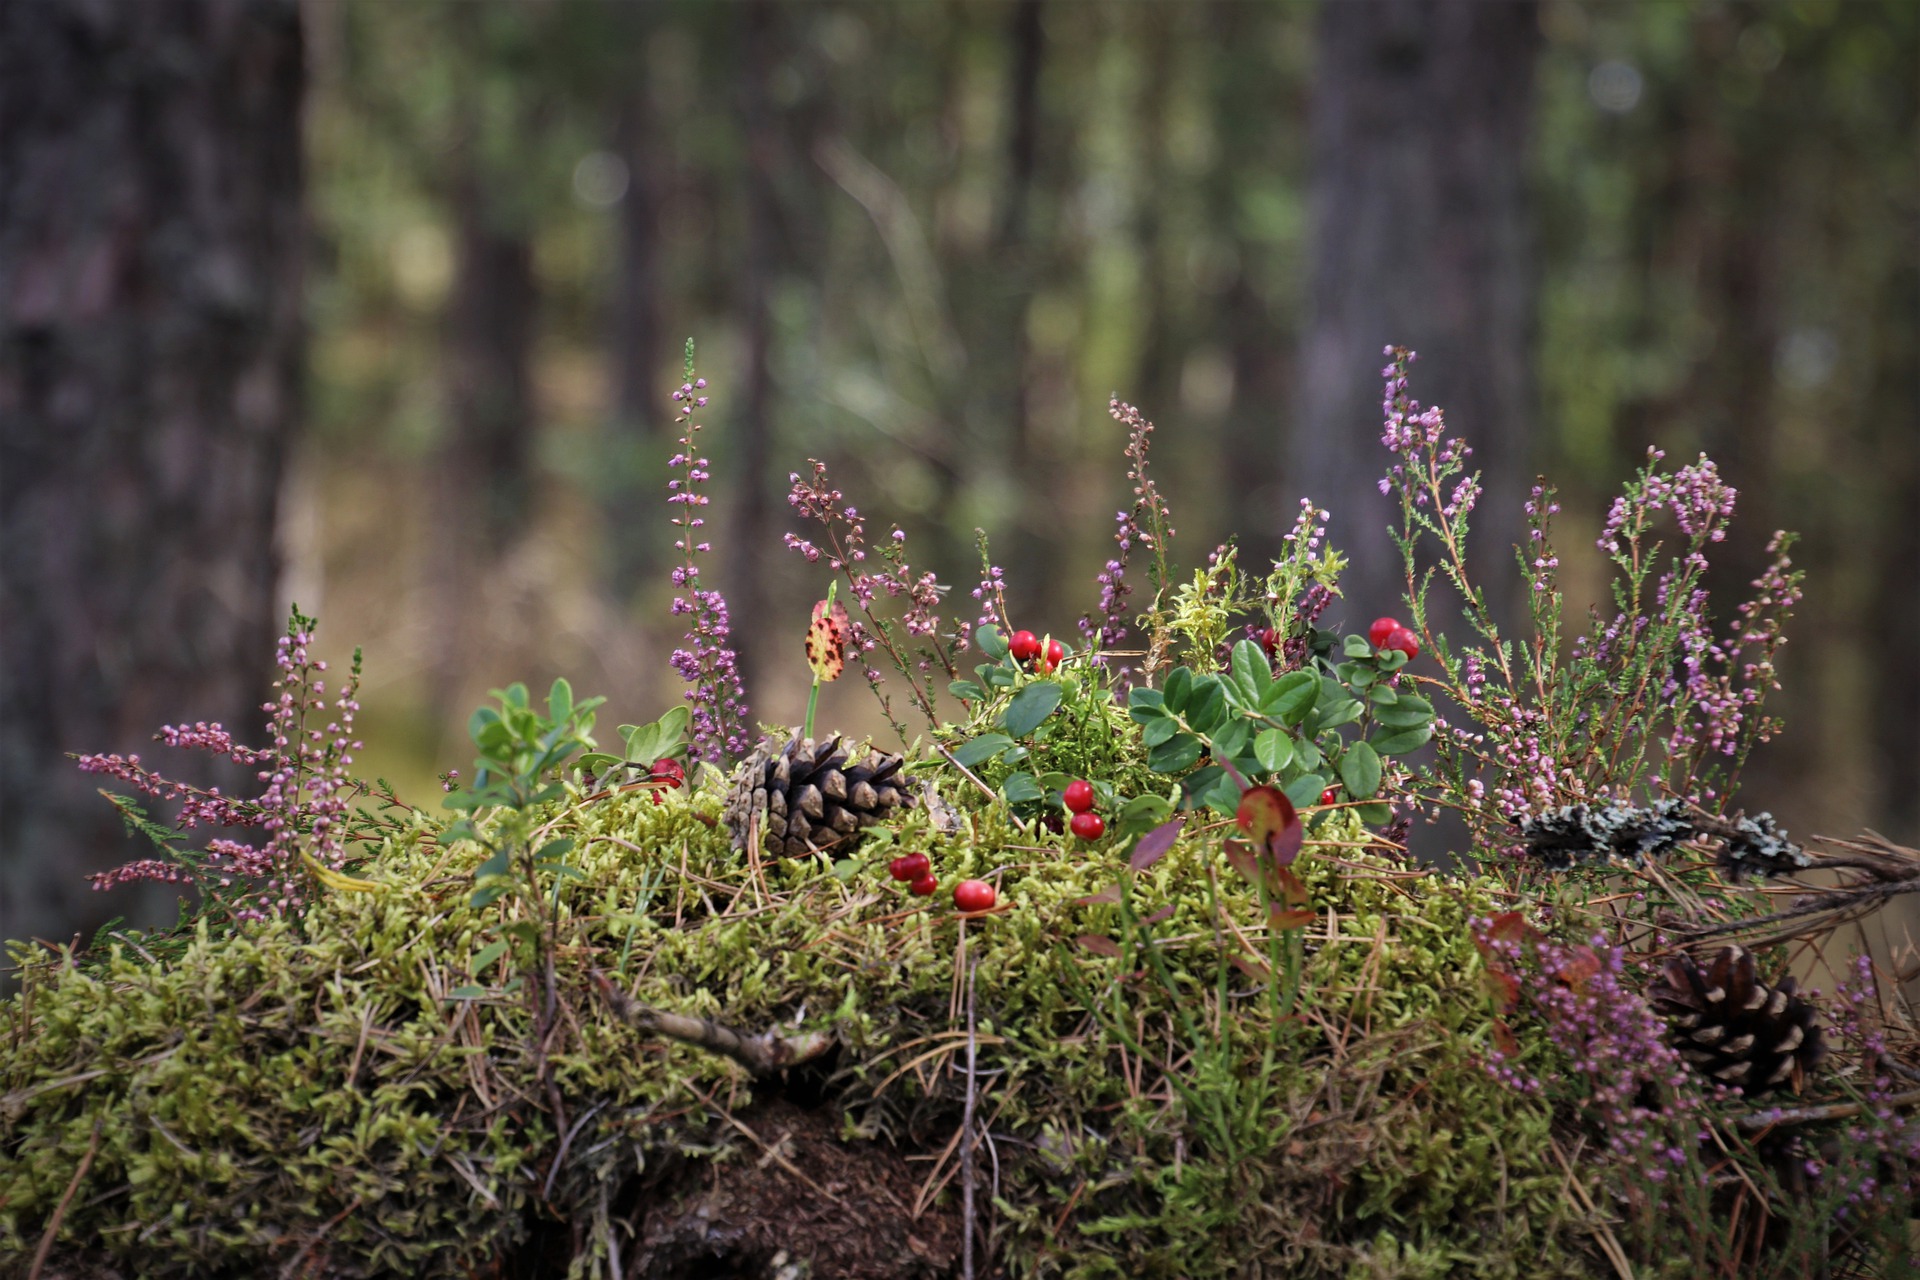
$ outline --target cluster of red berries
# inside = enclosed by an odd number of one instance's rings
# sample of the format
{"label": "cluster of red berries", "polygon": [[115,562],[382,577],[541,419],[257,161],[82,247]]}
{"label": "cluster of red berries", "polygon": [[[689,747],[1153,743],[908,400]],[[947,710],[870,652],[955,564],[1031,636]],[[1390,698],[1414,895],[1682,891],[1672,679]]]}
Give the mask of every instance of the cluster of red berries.
{"label": "cluster of red berries", "polygon": [[[915,896],[930,896],[938,890],[938,879],[932,874],[929,855],[915,852],[894,858],[889,864],[889,875],[896,881],[907,883]],[[953,898],[955,908],[963,912],[975,912],[989,910],[995,905],[997,897],[994,887],[985,881],[969,879],[960,882],[954,887]]]}
{"label": "cluster of red berries", "polygon": [[1372,622],[1367,632],[1369,641],[1376,650],[1399,650],[1410,661],[1418,657],[1420,650],[1418,637],[1412,630],[1402,625],[1397,619],[1383,615]]}
{"label": "cluster of red berries", "polygon": [[1063,790],[1063,804],[1073,815],[1070,824],[1071,833],[1084,841],[1098,840],[1104,833],[1105,826],[1103,818],[1092,810],[1096,802],[1096,794],[1091,784],[1084,780],[1075,780]]}
{"label": "cluster of red berries", "polygon": [[1008,643],[1010,655],[1019,663],[1033,662],[1039,674],[1050,674],[1064,658],[1065,650],[1061,642],[1048,638],[1044,642],[1030,630],[1021,630],[1014,633]]}

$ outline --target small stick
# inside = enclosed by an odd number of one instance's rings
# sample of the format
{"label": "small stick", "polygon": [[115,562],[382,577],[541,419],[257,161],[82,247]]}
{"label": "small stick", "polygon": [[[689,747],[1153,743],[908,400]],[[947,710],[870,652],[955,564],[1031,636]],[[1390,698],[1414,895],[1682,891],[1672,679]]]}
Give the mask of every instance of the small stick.
{"label": "small stick", "polygon": [[1782,1111],[1752,1113],[1741,1117],[1736,1121],[1739,1128],[1748,1132],[1763,1131],[1774,1127],[1849,1118],[1860,1113],[1869,1105],[1888,1107],[1902,1107],[1920,1103],[1920,1090],[1913,1090],[1868,1103],[1860,1102],[1835,1103]]}
{"label": "small stick", "polygon": [[27,1280],[37,1280],[49,1255],[66,1211],[89,1170],[100,1144],[101,1132],[100,1123],[96,1120],[89,1146],[66,1190],[51,1215],[27,1275]]}
{"label": "small stick", "polygon": [[715,1052],[737,1061],[758,1077],[768,1075],[783,1068],[816,1058],[830,1049],[835,1039],[830,1032],[809,1032],[790,1037],[775,1029],[754,1036],[704,1018],[668,1012],[639,1004],[614,984],[597,968],[590,973],[598,989],[620,1017],[644,1031]]}
{"label": "small stick", "polygon": [[975,979],[976,965],[970,963],[967,972],[967,1020],[966,1091],[963,1115],[963,1132],[961,1152],[963,1216],[962,1267],[963,1280],[974,1280],[974,1242],[975,1220],[974,1181],[975,1110],[977,1093],[976,1062],[976,1032]]}
{"label": "small stick", "polygon": [[950,751],[944,746],[935,741],[934,746],[939,753],[990,800],[997,799],[997,794],[969,769],[958,762]]}

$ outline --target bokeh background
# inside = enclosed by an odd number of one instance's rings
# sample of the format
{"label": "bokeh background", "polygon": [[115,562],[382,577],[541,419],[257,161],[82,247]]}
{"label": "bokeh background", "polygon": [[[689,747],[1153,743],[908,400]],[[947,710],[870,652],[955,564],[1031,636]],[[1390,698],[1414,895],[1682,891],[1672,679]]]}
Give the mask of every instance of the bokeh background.
{"label": "bokeh background", "polygon": [[[337,664],[364,646],[360,768],[433,807],[441,770],[471,766],[463,724],[490,686],[564,676],[611,701],[603,725],[652,718],[677,698],[665,481],[683,342],[694,336],[711,398],[701,450],[715,461],[708,577],[728,592],[756,718],[793,723],[805,707],[800,631],[826,579],[784,548],[786,475],[817,456],[881,534],[896,523],[966,617],[985,529],[1019,624],[1068,635],[1096,597],[1125,471],[1110,393],[1144,408],[1186,566],[1233,534],[1257,562],[1311,495],[1356,563],[1338,613],[1355,625],[1395,608],[1399,576],[1377,491],[1380,346],[1417,346],[1416,393],[1443,406],[1489,475],[1482,576],[1511,611],[1516,509],[1536,472],[1561,485],[1560,551],[1572,609],[1605,599],[1594,540],[1610,497],[1653,443],[1679,460],[1707,450],[1742,494],[1735,532],[1714,565],[1723,610],[1757,571],[1774,528],[1799,529],[1808,591],[1783,662],[1785,735],[1755,757],[1742,801],[1801,833],[1876,830],[1920,844],[1920,162],[1920,8],[1905,0],[1613,4],[1568,0],[1082,3],[1077,0],[666,3],[636,0],[16,0],[0,7],[0,888],[0,935],[64,939],[111,918],[170,920],[166,887],[90,895],[84,874],[142,854],[63,752],[129,750],[188,778],[246,784],[149,742],[159,723],[218,718],[257,739],[273,637],[297,600]],[[854,679],[825,692],[823,723],[878,731],[869,693]]]}

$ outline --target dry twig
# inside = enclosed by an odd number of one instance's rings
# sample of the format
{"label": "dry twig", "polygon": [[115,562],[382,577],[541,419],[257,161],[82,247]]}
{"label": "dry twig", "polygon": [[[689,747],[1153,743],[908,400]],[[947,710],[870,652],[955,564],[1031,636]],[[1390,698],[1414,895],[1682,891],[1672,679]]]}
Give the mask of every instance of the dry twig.
{"label": "dry twig", "polygon": [[788,1036],[776,1028],[753,1036],[705,1018],[673,1013],[642,1005],[615,986],[605,974],[595,968],[590,974],[600,992],[620,1017],[644,1031],[715,1052],[735,1060],[756,1075],[762,1076],[818,1057],[832,1046],[834,1038],[830,1032],[809,1032]]}

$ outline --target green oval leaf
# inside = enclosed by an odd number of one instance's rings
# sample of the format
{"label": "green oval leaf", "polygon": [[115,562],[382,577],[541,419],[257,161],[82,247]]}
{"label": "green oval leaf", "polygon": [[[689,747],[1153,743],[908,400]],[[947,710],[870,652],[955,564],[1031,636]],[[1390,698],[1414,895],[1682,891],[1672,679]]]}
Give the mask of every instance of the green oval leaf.
{"label": "green oval leaf", "polygon": [[1190,727],[1197,733],[1210,733],[1223,721],[1227,713],[1225,692],[1219,679],[1213,676],[1204,676],[1195,680],[1185,714]]}
{"label": "green oval leaf", "polygon": [[1255,757],[1264,771],[1280,772],[1293,760],[1293,740],[1283,729],[1269,728],[1255,737],[1253,749]]}
{"label": "green oval leaf", "polygon": [[1345,725],[1359,719],[1365,710],[1365,704],[1356,699],[1343,695],[1339,700],[1322,706],[1316,715],[1316,732]]}
{"label": "green oval leaf", "polygon": [[1282,790],[1298,810],[1317,805],[1327,786],[1327,779],[1317,773],[1307,773],[1287,784]]}
{"label": "green oval leaf", "polygon": [[1013,738],[1025,737],[1059,706],[1062,695],[1062,688],[1057,682],[1043,680],[1031,683],[1017,693],[1003,715],[1003,726]]}
{"label": "green oval leaf", "polygon": [[954,760],[962,766],[972,768],[1001,754],[1014,744],[1011,738],[1001,734],[983,734],[963,744],[952,752]]}
{"label": "green oval leaf", "polygon": [[1303,670],[1291,672],[1277,679],[1262,699],[1260,706],[1263,713],[1280,719],[1288,725],[1298,725],[1313,707],[1319,695],[1320,682],[1313,672]]}
{"label": "green oval leaf", "polygon": [[1183,666],[1174,668],[1169,674],[1165,682],[1163,693],[1165,707],[1178,714],[1185,710],[1193,685],[1193,674],[1189,668]]}
{"label": "green oval leaf", "polygon": [[1262,645],[1250,639],[1243,639],[1234,646],[1231,655],[1231,666],[1233,678],[1245,696],[1248,705],[1257,706],[1273,682],[1271,667]]}
{"label": "green oval leaf", "polygon": [[1158,772],[1169,773],[1180,772],[1191,767],[1198,762],[1202,750],[1200,740],[1190,733],[1179,733],[1149,751],[1148,763],[1150,768]]}
{"label": "green oval leaf", "polygon": [[1150,749],[1159,746],[1174,736],[1180,729],[1179,722],[1169,716],[1160,716],[1146,724],[1142,736],[1144,745]]}
{"label": "green oval leaf", "polygon": [[995,624],[986,624],[977,628],[974,634],[975,642],[980,651],[996,661],[1005,659],[1008,655],[1009,651],[1007,642]]}
{"label": "green oval leaf", "polygon": [[1431,703],[1418,695],[1402,692],[1391,705],[1381,708],[1376,715],[1381,724],[1397,727],[1407,727],[1426,723],[1433,718],[1434,713]]}
{"label": "green oval leaf", "polygon": [[949,681],[948,691],[952,696],[965,700],[981,700],[985,698],[985,690],[975,682],[961,679]]}
{"label": "green oval leaf", "polygon": [[1253,724],[1238,716],[1233,716],[1212,735],[1211,748],[1217,759],[1230,759],[1243,753],[1253,735]]}
{"label": "green oval leaf", "polygon": [[1374,750],[1381,755],[1404,754],[1415,750],[1428,741],[1432,735],[1432,725],[1427,723],[1378,734],[1370,740]]}
{"label": "green oval leaf", "polygon": [[1379,787],[1381,772],[1380,759],[1374,748],[1365,741],[1352,744],[1342,757],[1339,766],[1342,781],[1351,799],[1362,800],[1372,797]]}
{"label": "green oval leaf", "polygon": [[1033,775],[1022,772],[1011,773],[1002,784],[1001,791],[1007,802],[1014,804],[1037,802],[1044,798],[1044,794]]}

